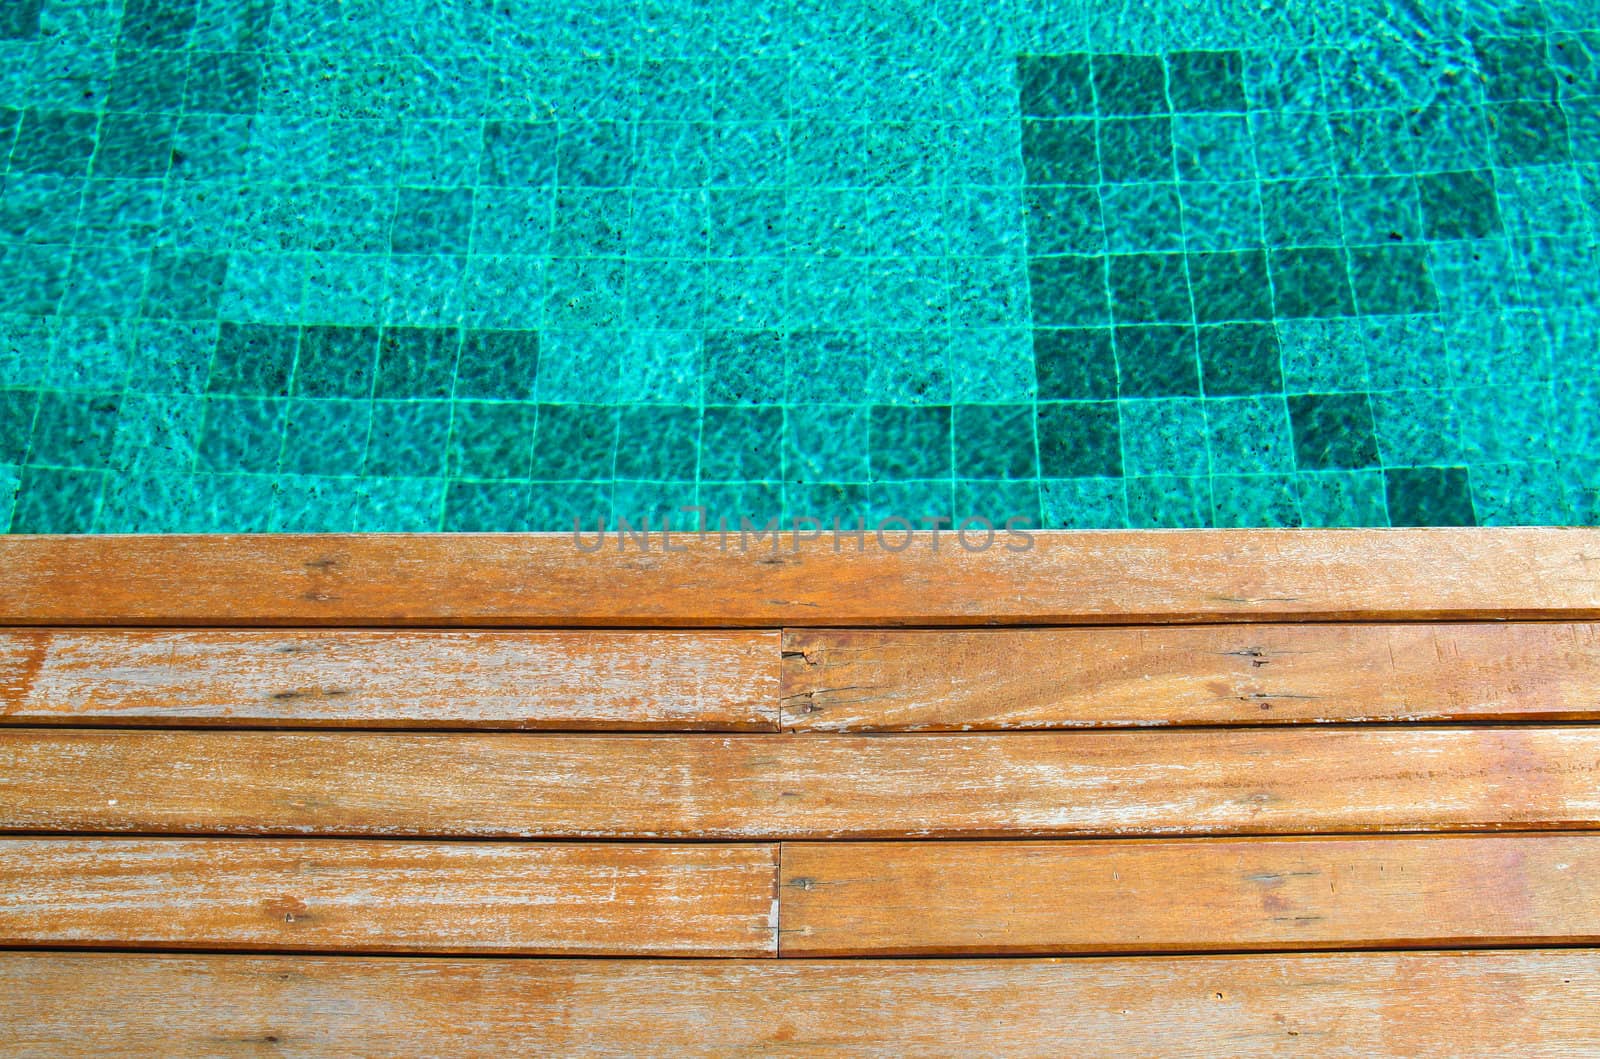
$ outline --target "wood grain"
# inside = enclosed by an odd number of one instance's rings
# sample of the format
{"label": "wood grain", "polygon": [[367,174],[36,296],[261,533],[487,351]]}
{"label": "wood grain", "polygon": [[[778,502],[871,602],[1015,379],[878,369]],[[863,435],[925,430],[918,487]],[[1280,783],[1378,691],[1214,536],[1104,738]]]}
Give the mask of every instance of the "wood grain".
{"label": "wood grain", "polygon": [[1033,533],[1027,550],[966,551],[949,535],[921,534],[897,552],[847,539],[837,551],[830,534],[793,548],[788,540],[741,550],[738,537],[678,535],[667,552],[657,537],[644,553],[635,546],[583,554],[568,534],[325,535],[0,537],[0,625],[367,625],[740,626],[1041,624],[1365,619],[1600,618],[1600,529],[1516,528],[1379,530],[1227,530]]}
{"label": "wood grain", "polygon": [[599,955],[761,956],[772,953],[776,848],[769,845],[617,845],[169,839],[29,839],[0,839],[0,945],[78,946]]}
{"label": "wood grain", "polygon": [[952,843],[785,843],[782,858],[780,953],[794,956],[1165,952],[1600,943],[1600,834]]}
{"label": "wood grain", "polygon": [[0,719],[6,722],[177,725],[257,725],[642,730],[774,730],[779,648],[777,632],[546,632],[17,630],[0,633]]}
{"label": "wood grain", "polygon": [[463,734],[0,729],[0,830],[31,831],[505,838],[732,839],[1310,833],[1382,831],[1600,828],[1600,729],[1549,728],[1480,729],[1271,729],[869,736],[796,736]]}
{"label": "wood grain", "polygon": [[1600,1053],[1600,954],[1590,950],[993,960],[774,961],[454,959],[14,953],[0,954],[0,1020],[7,1028],[0,1054],[198,1058],[255,1049],[290,1056],[718,1055],[1005,1056],[1324,1056],[1334,1059],[1429,1055],[1574,1059]]}
{"label": "wood grain", "polygon": [[787,728],[810,731],[952,730],[1385,721],[1600,720],[1600,625],[1556,623],[1478,623],[1406,625],[1263,624],[1187,627],[953,630],[787,630],[784,637],[783,720]]}

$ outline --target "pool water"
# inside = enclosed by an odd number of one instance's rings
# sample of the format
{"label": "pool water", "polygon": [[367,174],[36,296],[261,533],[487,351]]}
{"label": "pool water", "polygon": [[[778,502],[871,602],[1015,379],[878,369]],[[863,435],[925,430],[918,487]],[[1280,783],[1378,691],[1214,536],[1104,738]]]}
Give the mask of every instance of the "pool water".
{"label": "pool water", "polygon": [[362,0],[7,0],[0,31],[0,527],[16,532],[570,529],[573,519],[750,518],[1018,517],[1048,527],[1600,523],[1600,4],[1586,1],[1054,3],[1017,0],[740,0],[736,3]]}

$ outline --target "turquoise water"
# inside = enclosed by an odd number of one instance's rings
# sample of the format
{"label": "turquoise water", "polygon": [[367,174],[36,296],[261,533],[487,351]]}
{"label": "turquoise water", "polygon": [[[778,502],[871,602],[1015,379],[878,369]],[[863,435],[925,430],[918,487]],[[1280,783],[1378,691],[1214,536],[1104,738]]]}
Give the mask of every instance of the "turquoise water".
{"label": "turquoise water", "polygon": [[1018,0],[428,3],[423,0],[7,0],[0,31],[0,524],[16,532],[548,529],[704,507],[710,518],[976,516],[1052,527],[1600,523],[1600,5],[1584,0],[1531,3],[1031,3]]}

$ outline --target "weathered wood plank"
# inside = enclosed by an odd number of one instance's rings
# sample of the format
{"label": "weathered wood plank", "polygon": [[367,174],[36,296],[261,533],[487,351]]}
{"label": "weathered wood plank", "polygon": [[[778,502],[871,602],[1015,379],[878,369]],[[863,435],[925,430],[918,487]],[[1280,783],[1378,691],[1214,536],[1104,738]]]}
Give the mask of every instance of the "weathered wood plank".
{"label": "weathered wood plank", "polygon": [[947,843],[794,843],[783,846],[780,953],[794,956],[1072,953],[1471,946],[1600,943],[1600,834]]}
{"label": "weathered wood plank", "polygon": [[204,839],[29,839],[0,839],[0,945],[606,955],[762,956],[773,952],[775,845],[611,845]]}
{"label": "weathered wood plank", "polygon": [[585,632],[15,630],[0,632],[0,721],[22,723],[450,727],[553,729],[670,729],[755,731],[775,729],[779,645],[777,632]]}
{"label": "weathered wood plank", "polygon": [[979,553],[961,548],[952,534],[921,534],[899,552],[824,536],[792,548],[789,540],[741,549],[739,537],[678,535],[667,552],[657,536],[646,553],[634,545],[584,554],[569,535],[319,535],[0,537],[0,625],[490,625],[685,626],[1072,623],[1336,619],[1600,618],[1600,529],[1460,528],[1380,530],[1250,530],[1034,533],[1026,550],[1008,550],[1005,540]]}
{"label": "weathered wood plank", "polygon": [[0,729],[0,830],[28,831],[516,838],[753,839],[1300,833],[1417,830],[1600,829],[1600,729],[1507,728],[1486,729],[1236,729],[962,735],[796,736],[460,734],[44,729]]}
{"label": "weathered wood plank", "polygon": [[287,1056],[496,1057],[515,1054],[704,1056],[840,1053],[869,1056],[1278,1056],[1290,1051],[1342,1059],[1427,1055],[1572,1059],[1600,1052],[1600,954],[1589,949],[1100,959],[781,961],[442,959],[284,956],[202,956],[47,953],[0,953],[0,1016],[12,1054],[198,1057],[258,1048]]}
{"label": "weathered wood plank", "polygon": [[785,727],[813,731],[950,730],[1428,720],[1593,720],[1600,717],[1600,625],[1538,622],[1404,625],[1264,624],[1186,627],[954,630],[787,630],[784,637],[783,716]]}

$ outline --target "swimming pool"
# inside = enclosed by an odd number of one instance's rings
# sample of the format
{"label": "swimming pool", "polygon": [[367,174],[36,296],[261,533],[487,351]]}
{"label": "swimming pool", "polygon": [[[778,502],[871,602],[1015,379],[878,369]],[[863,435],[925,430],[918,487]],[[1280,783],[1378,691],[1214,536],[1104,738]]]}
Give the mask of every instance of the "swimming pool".
{"label": "swimming pool", "polygon": [[1053,527],[1600,523],[1600,7],[1589,1],[1109,4],[958,0],[910,4],[834,0],[422,3],[417,0],[14,0],[0,18],[0,526],[19,532],[569,529],[573,518],[729,518],[978,516]]}

